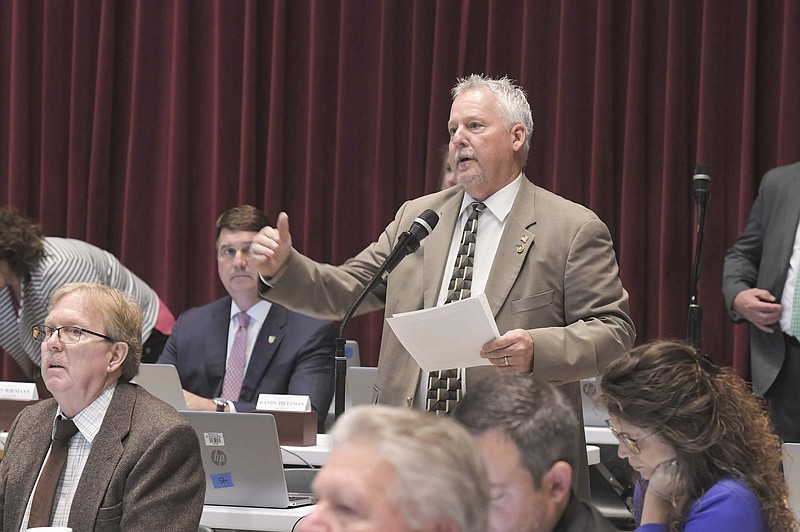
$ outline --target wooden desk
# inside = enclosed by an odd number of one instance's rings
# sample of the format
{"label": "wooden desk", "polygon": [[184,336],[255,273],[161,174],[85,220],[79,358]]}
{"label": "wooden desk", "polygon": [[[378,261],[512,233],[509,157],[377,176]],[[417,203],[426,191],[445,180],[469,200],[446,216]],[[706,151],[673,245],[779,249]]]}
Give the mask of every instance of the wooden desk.
{"label": "wooden desk", "polygon": [[[244,507],[236,507],[205,505],[200,524],[214,528],[235,529],[251,531],[290,532],[299,520],[313,510],[315,506],[308,506],[291,509],[271,509]],[[293,452],[297,452],[310,462],[319,462],[313,465],[323,465],[330,448],[330,435],[318,435],[318,445],[313,447],[289,447]],[[591,444],[586,446],[588,460],[590,465],[598,464],[600,460],[600,448]],[[303,464],[300,460],[284,452],[284,463]]]}
{"label": "wooden desk", "polygon": [[[317,445],[304,447],[298,446],[281,446],[283,453],[283,463],[286,465],[293,465],[306,466],[310,464],[316,467],[324,464],[331,449],[332,439],[330,435],[324,434],[317,434]],[[595,445],[587,445],[586,448],[589,465],[594,465],[599,463],[599,448]],[[605,441],[592,441],[593,444],[606,443]],[[604,430],[608,432],[608,436],[614,438],[606,427]],[[588,432],[587,434],[587,442],[589,442]],[[616,444],[616,438],[612,441]]]}
{"label": "wooden desk", "polygon": [[299,520],[314,509],[314,505],[288,509],[274,509],[207,505],[205,504],[201,518],[201,524],[212,528],[233,529],[252,531],[285,532],[291,532]]}
{"label": "wooden desk", "polygon": [[327,434],[317,434],[317,444],[314,446],[281,446],[284,465],[293,465],[306,466],[310,464],[316,467],[324,465],[332,446],[332,437]]}

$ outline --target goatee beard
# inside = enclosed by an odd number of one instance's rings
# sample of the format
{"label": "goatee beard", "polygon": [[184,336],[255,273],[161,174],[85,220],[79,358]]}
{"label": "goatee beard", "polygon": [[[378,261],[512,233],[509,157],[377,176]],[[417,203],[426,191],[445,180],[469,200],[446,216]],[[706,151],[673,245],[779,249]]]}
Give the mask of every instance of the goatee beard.
{"label": "goatee beard", "polygon": [[457,176],[457,183],[463,187],[467,188],[475,185],[484,183],[486,181],[484,173],[481,171],[476,171],[466,174]]}

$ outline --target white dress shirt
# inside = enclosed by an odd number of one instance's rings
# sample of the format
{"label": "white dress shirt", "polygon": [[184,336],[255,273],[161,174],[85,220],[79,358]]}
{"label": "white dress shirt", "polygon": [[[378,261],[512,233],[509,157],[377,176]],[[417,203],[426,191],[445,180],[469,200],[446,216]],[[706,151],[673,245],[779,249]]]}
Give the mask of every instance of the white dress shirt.
{"label": "white dress shirt", "polygon": [[781,311],[780,326],[782,331],[789,335],[794,336],[791,330],[791,324],[794,298],[794,294],[797,287],[797,278],[800,267],[800,222],[796,232],[786,280],[780,302],[782,307]]}
{"label": "white dress shirt", "polygon": [[[483,201],[487,208],[479,216],[470,293],[470,298],[484,293],[495,255],[509,214],[522,183],[522,172],[516,179]],[[449,285],[460,246],[463,230],[470,213],[469,206],[477,201],[465,192],[457,221],[454,229],[445,269],[436,306],[442,306],[446,300]],[[417,393],[413,403],[415,408],[426,408],[428,389],[428,374],[422,370]],[[462,395],[467,389],[466,380],[462,379]]]}

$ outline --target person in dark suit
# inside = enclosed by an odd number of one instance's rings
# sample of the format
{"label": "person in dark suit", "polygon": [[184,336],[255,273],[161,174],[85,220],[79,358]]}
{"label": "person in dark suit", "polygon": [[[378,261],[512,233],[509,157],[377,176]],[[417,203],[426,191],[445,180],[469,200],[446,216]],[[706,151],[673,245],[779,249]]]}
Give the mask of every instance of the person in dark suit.
{"label": "person in dark suit", "polygon": [[[206,483],[200,455],[199,442],[193,428],[172,408],[129,381],[138,373],[142,346],[142,312],[129,295],[101,284],[75,283],[65,285],[53,295],[45,323],[33,326],[33,338],[41,344],[43,381],[53,396],[27,407],[19,414],[9,432],[0,469],[0,529],[17,532],[35,526],[67,526],[76,531],[164,530],[194,532],[198,529],[204,501]],[[50,451],[57,425],[70,424],[77,433],[70,437],[63,472],[48,476],[58,480],[51,510],[36,510],[35,495],[45,492],[44,460],[58,453]]]}
{"label": "person in dark suit", "polygon": [[[276,227],[265,227],[253,242],[253,251],[263,283],[262,298],[323,319],[340,319],[387,257],[402,234],[423,211],[430,208],[439,215],[438,224],[416,252],[405,258],[376,288],[359,309],[359,314],[384,307],[384,316],[443,305],[449,296],[449,288],[462,237],[475,202],[487,206],[480,215],[471,271],[471,295],[485,294],[501,335],[482,347],[480,354],[493,365],[466,368],[466,394],[472,382],[496,371],[531,373],[535,379],[562,384],[576,412],[581,417],[580,379],[594,376],[634,343],[635,329],[629,314],[629,298],[620,281],[612,240],[607,226],[590,210],[534,185],[523,172],[534,127],[530,107],[523,90],[509,80],[472,75],[455,85],[448,127],[450,155],[459,185],[404,203],[376,242],[340,266],[317,263],[293,249],[287,214],[280,213]],[[388,326],[383,330],[375,389],[377,403],[424,408],[437,396],[419,367]],[[588,465],[584,454],[578,474],[582,494],[588,495]]]}
{"label": "person in dark suit", "polygon": [[722,289],[730,316],[737,323],[749,322],[751,371],[753,390],[770,401],[771,417],[777,434],[786,442],[800,442],[800,403],[795,398],[800,379],[800,293],[798,286],[798,271],[800,267],[800,162],[773,169],[766,173],[742,234],[728,250],[725,257]]}
{"label": "person in dark suit", "polygon": [[[253,206],[243,205],[228,210],[218,218],[216,226],[216,242],[218,273],[228,295],[209,304],[188,310],[180,315],[158,363],[176,365],[183,387],[188,407],[193,410],[210,410],[248,412],[254,410],[260,394],[288,394],[309,396],[313,408],[318,412],[318,427],[322,433],[334,390],[334,358],[336,329],[333,324],[302,315],[262,300],[258,294],[258,275],[251,265],[250,244],[259,230],[270,223],[266,215]],[[248,315],[244,364],[238,378],[240,388],[230,391],[234,355],[238,325],[236,315],[242,311]]]}
{"label": "person in dark suit", "polygon": [[582,429],[569,403],[560,391],[548,383],[538,382],[518,373],[493,375],[473,385],[455,409],[453,417],[464,425],[476,438],[490,482],[489,530],[496,532],[617,532],[617,528],[594,508],[591,503],[580,498],[571,488],[573,474],[578,463],[575,451]]}

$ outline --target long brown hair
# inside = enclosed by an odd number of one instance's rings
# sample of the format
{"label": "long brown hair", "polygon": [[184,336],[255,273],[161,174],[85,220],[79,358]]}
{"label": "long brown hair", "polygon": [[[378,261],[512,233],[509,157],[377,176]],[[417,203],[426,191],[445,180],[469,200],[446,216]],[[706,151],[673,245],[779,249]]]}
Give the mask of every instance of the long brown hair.
{"label": "long brown hair", "polygon": [[649,432],[655,432],[674,449],[679,465],[677,494],[688,494],[687,498],[675,499],[667,521],[670,531],[681,530],[692,504],[721,479],[729,477],[746,484],[759,500],[770,532],[797,531],[796,518],[786,505],[787,489],[780,468],[782,459],[780,441],[773,431],[768,416],[759,400],[742,380],[729,368],[718,368],[696,353],[694,348],[682,342],[660,340],[633,349],[607,367],[602,377],[600,402],[607,407],[610,415]]}
{"label": "long brown hair", "polygon": [[5,260],[15,275],[24,281],[29,281],[31,273],[45,255],[44,246],[44,237],[39,226],[24,217],[11,207],[0,207],[0,260]]}

